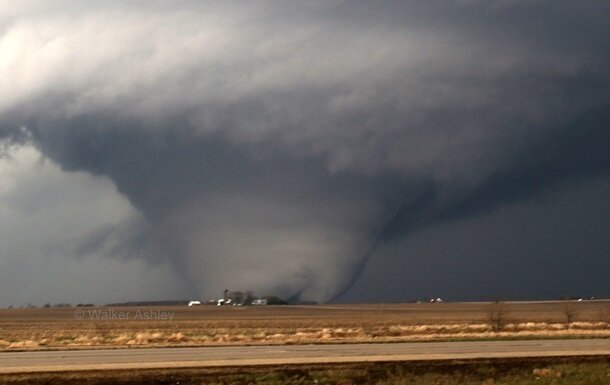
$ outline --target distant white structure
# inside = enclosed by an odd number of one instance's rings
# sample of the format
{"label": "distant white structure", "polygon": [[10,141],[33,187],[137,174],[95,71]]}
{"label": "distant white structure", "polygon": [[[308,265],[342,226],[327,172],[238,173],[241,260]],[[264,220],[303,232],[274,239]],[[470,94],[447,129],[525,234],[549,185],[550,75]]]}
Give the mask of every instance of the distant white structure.
{"label": "distant white structure", "polygon": [[243,292],[239,291],[231,291],[227,289],[223,291],[223,298],[211,301],[216,303],[217,306],[234,306],[263,305],[268,305],[268,298],[256,298],[252,291],[247,291]]}
{"label": "distant white structure", "polygon": [[196,300],[192,300],[194,301],[190,301],[188,304],[189,307],[201,305],[201,302]]}

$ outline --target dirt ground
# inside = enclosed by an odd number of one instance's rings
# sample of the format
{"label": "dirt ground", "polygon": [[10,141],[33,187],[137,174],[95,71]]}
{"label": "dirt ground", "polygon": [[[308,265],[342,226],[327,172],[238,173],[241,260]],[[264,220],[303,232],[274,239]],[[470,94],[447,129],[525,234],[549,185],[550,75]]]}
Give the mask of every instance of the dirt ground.
{"label": "dirt ground", "polygon": [[391,384],[428,385],[436,384],[455,385],[493,384],[580,385],[598,385],[610,383],[610,357],[582,357],[558,358],[549,358],[443,361],[428,362],[372,363],[268,366],[269,367],[245,367],[135,370],[96,371],[20,374],[0,376],[0,385],[17,384],[81,384],[85,382],[91,385],[130,384],[270,384],[368,384],[387,385]]}
{"label": "dirt ground", "polygon": [[610,337],[610,301],[597,301],[563,302],[531,302],[491,304],[487,303],[437,303],[358,305],[282,306],[220,307],[211,306],[131,307],[4,309],[0,309],[0,350],[11,350],[173,346],[210,346],[214,345],[379,342],[495,338],[523,338]]}

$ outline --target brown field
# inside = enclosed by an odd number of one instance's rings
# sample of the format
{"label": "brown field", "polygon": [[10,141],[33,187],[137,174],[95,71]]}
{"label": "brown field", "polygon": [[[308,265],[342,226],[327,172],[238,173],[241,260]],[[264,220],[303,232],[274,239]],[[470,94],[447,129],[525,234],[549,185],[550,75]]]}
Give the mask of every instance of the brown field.
{"label": "brown field", "polygon": [[[499,307],[486,303],[432,303],[410,304],[228,307],[203,306],[193,307],[128,307],[0,309],[0,350],[9,350],[180,346],[201,346],[247,344],[298,344],[321,343],[382,342],[463,339],[506,338],[567,338],[610,337],[610,301],[584,301],[576,302],[501,303],[499,316],[492,320],[492,310]],[[172,316],[171,320],[146,320],[136,317],[138,313],[155,315],[163,314]],[[107,315],[111,311],[123,315],[125,319],[96,319],[95,312],[102,318],[100,311]],[[83,319],[75,319],[76,310],[82,310]]]}

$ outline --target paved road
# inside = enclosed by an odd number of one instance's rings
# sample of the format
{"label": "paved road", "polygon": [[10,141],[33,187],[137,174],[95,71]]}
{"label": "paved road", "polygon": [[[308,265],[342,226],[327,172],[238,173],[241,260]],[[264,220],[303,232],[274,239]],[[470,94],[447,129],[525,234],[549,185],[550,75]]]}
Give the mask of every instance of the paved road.
{"label": "paved road", "polygon": [[521,357],[538,357],[584,355],[610,355],[610,339],[580,340],[503,341],[402,343],[372,344],[310,345],[172,348],[54,351],[22,352],[0,352],[0,373],[109,369],[166,368],[193,367],[314,363],[330,363],[451,359]]}

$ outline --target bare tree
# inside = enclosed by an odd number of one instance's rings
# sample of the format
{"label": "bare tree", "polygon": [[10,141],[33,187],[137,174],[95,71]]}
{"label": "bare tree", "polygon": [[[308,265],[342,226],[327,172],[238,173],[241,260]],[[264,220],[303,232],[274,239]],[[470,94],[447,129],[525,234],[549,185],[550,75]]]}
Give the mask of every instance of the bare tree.
{"label": "bare tree", "polygon": [[603,324],[606,329],[610,326],[610,305],[607,305],[607,306],[600,308],[598,313],[599,315],[599,321]]}
{"label": "bare tree", "polygon": [[507,311],[505,303],[498,300],[489,304],[487,310],[487,319],[490,327],[493,332],[499,332],[503,330],[506,325]]}
{"label": "bare tree", "polygon": [[567,301],[563,304],[562,309],[562,315],[563,313],[566,329],[570,329],[571,325],[576,319],[578,315],[578,311],[577,307],[575,303],[571,301]]}

